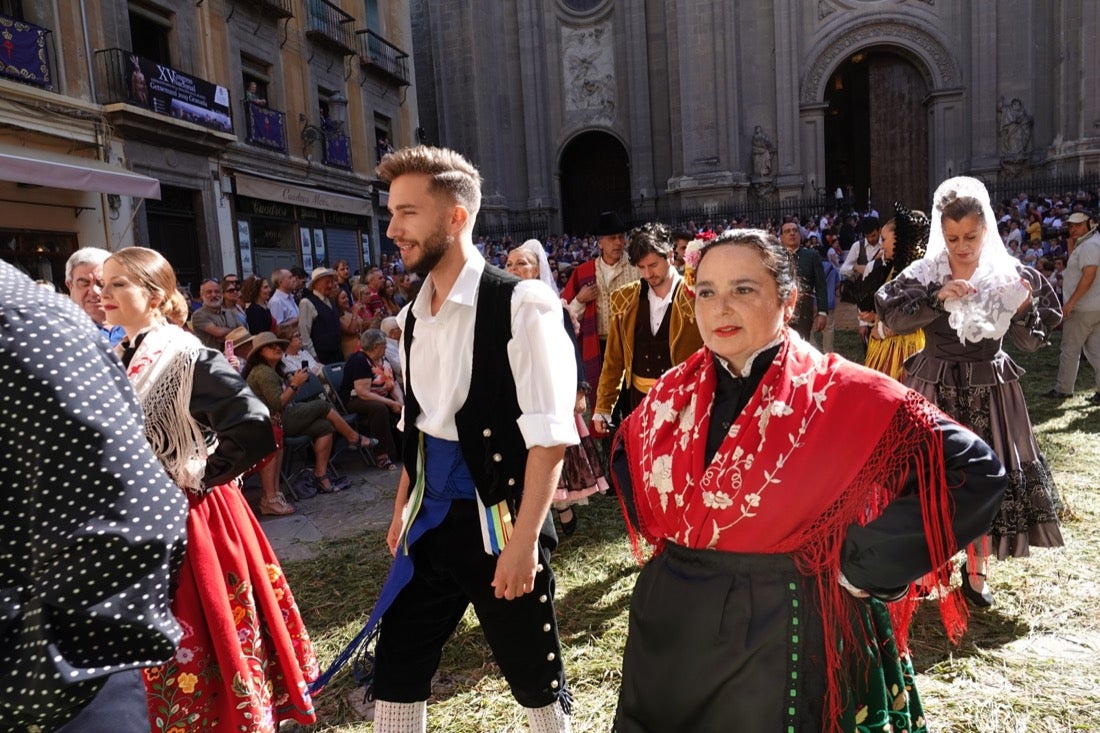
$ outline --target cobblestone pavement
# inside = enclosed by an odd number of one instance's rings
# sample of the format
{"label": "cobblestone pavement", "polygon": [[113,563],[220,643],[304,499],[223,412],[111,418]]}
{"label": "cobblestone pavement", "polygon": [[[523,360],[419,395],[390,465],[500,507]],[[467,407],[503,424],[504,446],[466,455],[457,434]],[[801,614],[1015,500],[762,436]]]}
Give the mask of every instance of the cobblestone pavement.
{"label": "cobblestone pavement", "polygon": [[264,516],[259,513],[258,505],[260,494],[258,486],[246,486],[244,492],[278,558],[285,563],[313,558],[323,540],[351,536],[368,529],[385,530],[391,521],[399,471],[386,471],[364,467],[357,458],[348,457],[339,464],[337,472],[350,478],[352,482],[351,488],[332,494],[318,494],[312,498],[295,502],[296,513],[288,516]]}

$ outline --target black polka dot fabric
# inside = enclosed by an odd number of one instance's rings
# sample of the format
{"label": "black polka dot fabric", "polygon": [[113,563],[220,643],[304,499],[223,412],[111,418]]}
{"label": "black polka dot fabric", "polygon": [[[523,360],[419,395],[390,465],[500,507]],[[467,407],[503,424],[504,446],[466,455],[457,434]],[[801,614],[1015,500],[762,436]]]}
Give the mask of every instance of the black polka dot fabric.
{"label": "black polka dot fabric", "polygon": [[182,562],[188,501],[164,473],[145,441],[140,408],[121,366],[94,323],[70,301],[36,285],[8,264],[0,261],[0,730],[23,730],[36,724],[49,731],[73,716],[115,672],[164,662],[173,654],[181,632],[169,609],[170,578]]}

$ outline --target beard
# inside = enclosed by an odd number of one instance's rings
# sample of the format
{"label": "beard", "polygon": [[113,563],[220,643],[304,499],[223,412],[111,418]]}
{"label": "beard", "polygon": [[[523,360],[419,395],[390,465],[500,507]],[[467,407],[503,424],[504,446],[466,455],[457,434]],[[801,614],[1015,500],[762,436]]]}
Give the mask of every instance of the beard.
{"label": "beard", "polygon": [[421,242],[416,245],[420,255],[414,259],[410,258],[403,261],[407,270],[410,270],[423,277],[430,273],[439,263],[446,253],[449,244],[445,226],[441,225]]}

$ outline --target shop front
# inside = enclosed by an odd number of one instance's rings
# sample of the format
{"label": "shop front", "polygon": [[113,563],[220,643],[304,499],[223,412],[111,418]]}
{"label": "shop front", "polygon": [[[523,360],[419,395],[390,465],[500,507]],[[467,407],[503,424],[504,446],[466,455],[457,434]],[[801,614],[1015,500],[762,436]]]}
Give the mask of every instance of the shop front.
{"label": "shop front", "polygon": [[375,261],[375,254],[370,246],[371,202],[366,199],[300,186],[292,182],[237,173],[235,177],[235,209],[237,242],[240,254],[241,274],[268,277],[276,269],[300,266],[308,272],[320,266],[330,267],[340,260],[348,261],[351,273],[361,272]]}

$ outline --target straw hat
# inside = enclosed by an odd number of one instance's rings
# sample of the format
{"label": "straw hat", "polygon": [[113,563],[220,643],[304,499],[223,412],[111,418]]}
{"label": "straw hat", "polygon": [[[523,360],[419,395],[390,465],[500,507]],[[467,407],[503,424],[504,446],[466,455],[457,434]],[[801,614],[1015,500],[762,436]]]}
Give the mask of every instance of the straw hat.
{"label": "straw hat", "polygon": [[253,337],[252,336],[248,329],[242,326],[238,326],[229,332],[224,339],[227,342],[232,341],[235,347],[250,343]]}
{"label": "straw hat", "polygon": [[279,345],[285,348],[289,342],[280,338],[270,331],[264,331],[252,338],[251,342],[252,346],[252,350],[249,354],[247,359],[249,363],[253,363],[258,360],[264,347],[271,345]]}
{"label": "straw hat", "polygon": [[313,289],[320,280],[326,277],[330,277],[334,279],[337,277],[335,270],[329,268],[321,267],[312,271],[309,282],[309,288]]}

